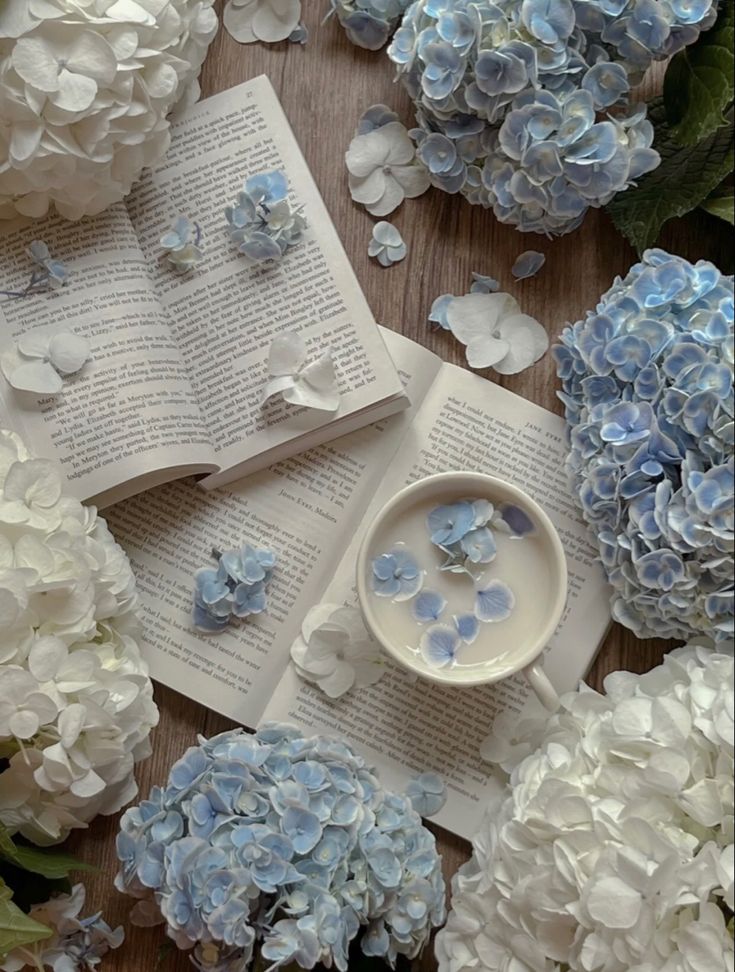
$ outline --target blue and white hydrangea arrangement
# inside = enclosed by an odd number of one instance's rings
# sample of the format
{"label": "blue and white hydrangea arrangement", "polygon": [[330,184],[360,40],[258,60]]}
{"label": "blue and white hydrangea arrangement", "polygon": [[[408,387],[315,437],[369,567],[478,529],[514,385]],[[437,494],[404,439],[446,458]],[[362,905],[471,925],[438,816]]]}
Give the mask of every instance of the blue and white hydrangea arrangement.
{"label": "blue and white hydrangea arrangement", "polygon": [[194,626],[198,629],[209,633],[223,631],[233,618],[243,619],[264,612],[267,607],[267,589],[272,577],[276,562],[276,554],[268,549],[258,549],[246,543],[238,550],[231,550],[223,553],[213,550],[213,555],[218,562],[216,568],[202,568],[196,572],[192,615]]}
{"label": "blue and white hydrangea arrangement", "polygon": [[[386,790],[365,762],[340,740],[321,736],[305,737],[293,726],[267,722],[252,736],[239,728],[199,742],[172,766],[166,786],[153,788],[148,799],[124,813],[116,847],[122,865],[115,882],[118,889],[140,899],[131,917],[142,924],[165,923],[167,933],[181,949],[192,949],[191,963],[202,972],[242,972],[257,955],[262,966],[272,970],[291,964],[310,970],[319,963],[347,972],[349,947],[358,940],[363,953],[394,964],[400,955],[410,959],[418,955],[444,917],[444,884],[434,839],[407,798]],[[435,805],[439,796],[434,778],[418,783],[414,797]]]}
{"label": "blue and white hydrangea arrangement", "polygon": [[465,499],[435,507],[427,516],[427,527],[431,541],[442,553],[443,560],[437,571],[466,575],[473,583],[473,604],[470,611],[452,615],[451,624],[441,620],[449,603],[442,592],[425,587],[427,572],[403,543],[372,560],[371,589],[377,597],[390,598],[395,602],[410,601],[410,613],[419,628],[424,628],[419,643],[419,651],[429,667],[444,668],[455,663],[462,645],[474,643],[479,633],[481,623],[503,622],[510,616],[515,605],[515,597],[510,587],[501,579],[485,577],[484,567],[496,560],[497,546],[494,531],[500,531],[518,538],[531,535],[535,526],[527,514],[514,504],[504,503],[497,506],[484,499]]}
{"label": "blue and white hydrangea arrangement", "polygon": [[702,633],[720,642],[733,638],[734,461],[733,456],[733,281],[706,260],[693,264],[662,250],[652,249],[604,294],[594,312],[564,330],[554,351],[570,433],[568,467],[586,520],[612,588],[612,616],[642,637],[688,638]]}
{"label": "blue and white hydrangea arrangement", "polygon": [[292,208],[288,195],[288,184],[285,174],[281,169],[257,174],[248,178],[234,205],[225,208],[228,234],[251,266],[280,261],[287,250],[300,242],[307,224],[305,218],[301,212]]}
{"label": "blue and white hydrangea arrangement", "polygon": [[630,89],[639,82],[652,61],[664,59],[693,41],[716,20],[716,0],[498,0],[417,0],[408,7],[387,51],[415,102],[418,126],[413,133],[419,157],[435,185],[493,210],[498,219],[524,230],[559,236],[578,227],[588,207],[600,207],[660,163],[658,153],[652,149],[653,132],[644,107],[630,104]]}

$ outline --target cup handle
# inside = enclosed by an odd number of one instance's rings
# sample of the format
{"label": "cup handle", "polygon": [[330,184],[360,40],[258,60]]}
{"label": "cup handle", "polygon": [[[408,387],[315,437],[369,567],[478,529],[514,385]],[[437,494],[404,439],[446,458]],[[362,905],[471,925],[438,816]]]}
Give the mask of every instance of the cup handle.
{"label": "cup handle", "polygon": [[548,711],[553,712],[559,708],[560,704],[560,699],[558,694],[543,669],[542,665],[538,660],[523,669],[523,673],[539,700]]}

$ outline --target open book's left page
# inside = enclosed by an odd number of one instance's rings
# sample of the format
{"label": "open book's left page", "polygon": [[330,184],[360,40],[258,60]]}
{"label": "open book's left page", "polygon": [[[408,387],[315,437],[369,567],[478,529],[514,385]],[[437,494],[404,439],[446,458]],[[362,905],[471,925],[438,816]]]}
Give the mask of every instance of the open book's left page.
{"label": "open book's left page", "polygon": [[[206,419],[222,472],[204,486],[220,485],[347,431],[344,423],[365,413],[359,426],[370,423],[372,406],[394,400],[393,412],[404,406],[401,383],[325,207],[269,80],[264,75],[191,106],[172,126],[172,144],[165,161],[136,188],[126,203],[161,300],[166,308]],[[302,241],[287,251],[280,262],[250,267],[227,235],[224,206],[234,203],[248,175],[281,168],[287,176],[292,204],[301,208],[308,224]],[[277,400],[262,406],[268,348],[276,334],[300,331],[312,357],[332,349],[342,398],[337,413],[298,408]],[[179,213],[199,223],[204,260],[185,276],[178,276],[161,262],[160,237]]]}
{"label": "open book's left page", "polygon": [[213,449],[180,351],[168,325],[167,316],[154,292],[143,255],[124,205],[115,205],[103,214],[73,224],[55,216],[41,222],[18,220],[0,226],[0,289],[18,292],[27,284],[33,266],[26,249],[33,239],[43,238],[54,256],[64,261],[72,274],[69,283],[61,289],[0,301],[0,353],[10,350],[21,334],[72,331],[88,339],[93,357],[79,373],[66,379],[59,395],[43,397],[16,391],[0,375],[0,424],[20,432],[38,455],[59,459],[70,492],[82,500],[93,500],[100,506],[177,476],[212,471],[215,467]]}
{"label": "open book's left page", "polygon": [[[411,416],[405,412],[283,462],[233,485],[205,493],[191,480],[171,483],[116,505],[105,513],[113,533],[131,559],[141,597],[145,656],[154,678],[230,718],[254,727],[288,663],[289,651],[307,611],[319,601],[383,474],[383,465],[402,440]],[[268,591],[268,610],[212,635],[193,629],[191,613],[194,572],[202,566],[214,566],[210,550],[237,548],[245,542],[274,550],[278,560]],[[421,402],[441,364],[438,358],[404,338],[390,334],[390,347],[413,402]]]}

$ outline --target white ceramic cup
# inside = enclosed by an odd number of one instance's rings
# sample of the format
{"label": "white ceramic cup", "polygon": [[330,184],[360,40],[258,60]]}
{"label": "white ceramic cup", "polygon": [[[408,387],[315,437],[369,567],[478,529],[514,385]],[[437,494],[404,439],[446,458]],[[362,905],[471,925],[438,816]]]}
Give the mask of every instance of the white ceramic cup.
{"label": "white ceramic cup", "polygon": [[[496,682],[522,671],[542,705],[553,712],[559,705],[559,696],[544,672],[541,662],[543,650],[557,627],[565,606],[567,594],[567,565],[562,543],[554,526],[545,511],[521,489],[501,479],[476,472],[452,471],[429,476],[401,489],[378,511],[364,535],[357,557],[357,592],[363,616],[369,632],[391,658],[404,668],[425,679],[447,685],[466,687]],[[534,522],[545,562],[539,568],[547,571],[551,584],[550,604],[543,614],[530,621],[523,638],[509,650],[505,645],[502,666],[495,661],[486,665],[480,664],[446,674],[425,664],[420,656],[410,653],[393,639],[389,631],[383,628],[373,608],[374,597],[370,587],[373,559],[380,551],[374,550],[375,542],[386,520],[398,518],[416,504],[436,499],[437,504],[467,497],[487,499],[495,504],[510,502],[522,509]]]}

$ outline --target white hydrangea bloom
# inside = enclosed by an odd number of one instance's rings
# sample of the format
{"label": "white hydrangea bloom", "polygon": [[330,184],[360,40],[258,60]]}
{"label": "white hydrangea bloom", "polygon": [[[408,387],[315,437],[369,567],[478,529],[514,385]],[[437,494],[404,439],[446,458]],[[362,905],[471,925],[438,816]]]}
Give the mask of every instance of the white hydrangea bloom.
{"label": "white hydrangea bloom", "polygon": [[61,841],[72,828],[85,826],[97,813],[114,813],[136,794],[133,764],[150,753],[148,735],[158,718],[147,667],[139,652],[135,581],[127,558],[95,511],[64,494],[57,465],[31,456],[16,434],[0,430],[0,752],[9,762],[0,772],[0,822],[40,844]]}
{"label": "white hydrangea bloom", "polygon": [[197,77],[208,47],[218,27],[211,0],[53,0],[25,0],[0,4],[0,157],[5,161],[0,173],[0,216],[12,216],[15,211],[34,217],[43,216],[51,205],[69,220],[98,213],[126,195],[144,168],[159,162],[170,142],[168,114],[177,103],[192,103],[199,95]]}
{"label": "white hydrangea bloom", "polygon": [[606,678],[604,696],[584,686],[563,698],[560,710],[546,720],[525,722],[511,738],[492,740],[486,748],[510,775],[507,789],[489,806],[482,828],[473,841],[474,855],[454,878],[452,910],[435,946],[441,972],[703,972],[732,972],[734,961],[731,914],[733,901],[733,656],[693,643],[667,655],[662,665],[643,676],[621,671]]}

